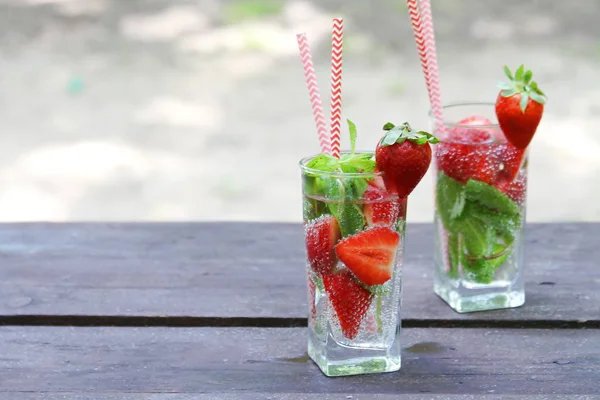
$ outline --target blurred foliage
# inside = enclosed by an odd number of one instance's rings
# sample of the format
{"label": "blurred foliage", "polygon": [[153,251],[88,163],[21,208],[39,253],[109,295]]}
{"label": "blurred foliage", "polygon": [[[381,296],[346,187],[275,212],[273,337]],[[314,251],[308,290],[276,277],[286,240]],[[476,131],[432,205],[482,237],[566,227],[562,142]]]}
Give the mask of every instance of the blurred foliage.
{"label": "blurred foliage", "polygon": [[284,4],[284,0],[235,0],[235,1],[228,3],[224,6],[224,17],[226,22],[230,24],[238,23],[245,20],[258,18],[273,15],[277,15],[281,13]]}

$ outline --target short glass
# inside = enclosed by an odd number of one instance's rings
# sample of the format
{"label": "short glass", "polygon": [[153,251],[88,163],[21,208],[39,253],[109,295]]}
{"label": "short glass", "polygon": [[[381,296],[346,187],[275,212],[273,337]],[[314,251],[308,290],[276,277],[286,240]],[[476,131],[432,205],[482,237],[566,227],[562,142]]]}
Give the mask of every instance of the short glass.
{"label": "short glass", "polygon": [[[308,288],[308,354],[326,376],[337,376],[398,371],[401,365],[400,330],[401,280],[401,270],[404,248],[406,200],[387,193],[383,184],[382,173],[347,173],[318,171],[307,167],[313,156],[301,160],[303,199],[303,217],[307,258]],[[377,248],[383,246],[389,254],[391,269],[384,277],[374,273],[378,258]],[[344,258],[350,267],[340,260]]]}
{"label": "short glass", "polygon": [[[527,177],[527,152],[516,148],[507,142],[496,120],[494,105],[486,103],[452,104],[444,108],[445,123],[441,124],[432,119],[433,133],[440,139],[440,143],[434,146],[435,184],[435,254],[434,291],[458,313],[516,307],[524,304],[525,300],[523,272],[523,234],[525,225]],[[476,115],[479,124],[486,119],[485,125],[472,125],[462,120]]]}

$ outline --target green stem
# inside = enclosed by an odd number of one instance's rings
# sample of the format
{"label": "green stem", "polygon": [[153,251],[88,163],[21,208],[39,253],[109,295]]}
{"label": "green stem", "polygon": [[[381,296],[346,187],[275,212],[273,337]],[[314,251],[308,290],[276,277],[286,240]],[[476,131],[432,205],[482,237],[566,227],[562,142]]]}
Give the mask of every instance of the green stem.
{"label": "green stem", "polygon": [[382,323],[381,316],[382,300],[381,295],[377,295],[376,310],[376,321],[378,329],[378,333],[382,333],[383,329],[383,325]]}

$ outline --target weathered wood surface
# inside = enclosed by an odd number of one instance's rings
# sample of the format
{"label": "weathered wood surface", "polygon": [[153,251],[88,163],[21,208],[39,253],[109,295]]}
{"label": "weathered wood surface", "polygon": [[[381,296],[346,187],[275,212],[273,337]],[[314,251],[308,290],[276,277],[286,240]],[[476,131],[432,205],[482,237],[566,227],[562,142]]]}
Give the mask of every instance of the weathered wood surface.
{"label": "weathered wood surface", "polygon": [[1,327],[0,332],[0,392],[91,393],[115,394],[124,393],[210,394],[215,393],[248,394],[310,393],[314,394],[436,394],[503,395],[507,394],[536,395],[600,395],[600,336],[598,330],[470,329],[405,329],[403,333],[403,369],[396,373],[328,379],[305,357],[306,330],[301,328],[131,328]]}
{"label": "weathered wood surface", "polygon": [[[111,394],[85,393],[81,392],[75,393],[63,393],[57,394],[49,393],[33,394],[20,392],[0,393],[0,400],[398,400],[400,396],[389,394],[359,394],[347,393],[325,394],[289,393],[249,393],[245,392],[235,393],[186,394],[144,393]],[[530,395],[526,396],[516,395],[495,395],[491,394],[481,395],[439,395],[411,394],[409,395],[402,395],[401,400],[599,400],[600,396],[588,395]]]}
{"label": "weathered wood surface", "polygon": [[[149,319],[122,319],[100,318],[91,322],[107,325],[149,324],[168,325],[303,325],[306,314],[305,275],[302,229],[299,224],[222,223],[187,223],[135,224],[0,224],[0,323],[89,324],[87,320],[46,318],[26,319],[17,316],[121,316],[153,317]],[[600,248],[599,244],[600,224],[529,224],[527,228],[526,257],[527,306],[518,309],[462,315],[455,313],[432,293],[432,226],[428,224],[409,224],[404,275],[403,317],[407,326],[425,326],[433,322],[459,321],[459,325],[480,321],[520,322],[527,321],[549,322],[565,322],[565,326],[600,326]]]}

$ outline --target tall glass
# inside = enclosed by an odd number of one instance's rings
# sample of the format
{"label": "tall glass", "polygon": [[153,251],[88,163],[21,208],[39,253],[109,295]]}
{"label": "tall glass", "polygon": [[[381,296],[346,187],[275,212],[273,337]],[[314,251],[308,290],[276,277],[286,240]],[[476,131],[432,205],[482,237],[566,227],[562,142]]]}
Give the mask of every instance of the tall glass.
{"label": "tall glass", "polygon": [[507,141],[496,121],[494,105],[485,103],[452,104],[444,108],[445,123],[441,124],[432,119],[433,132],[441,141],[434,147],[436,179],[435,194],[435,262],[434,291],[457,312],[468,312],[515,307],[523,305],[525,301],[523,270],[523,233],[525,224],[527,176],[527,152],[516,148]]}
{"label": "tall glass", "polygon": [[337,376],[397,371],[401,364],[400,329],[401,271],[404,247],[406,200],[386,193],[381,173],[347,173],[318,171],[307,167],[313,156],[301,160],[303,204],[308,281],[308,354],[326,376]]}

